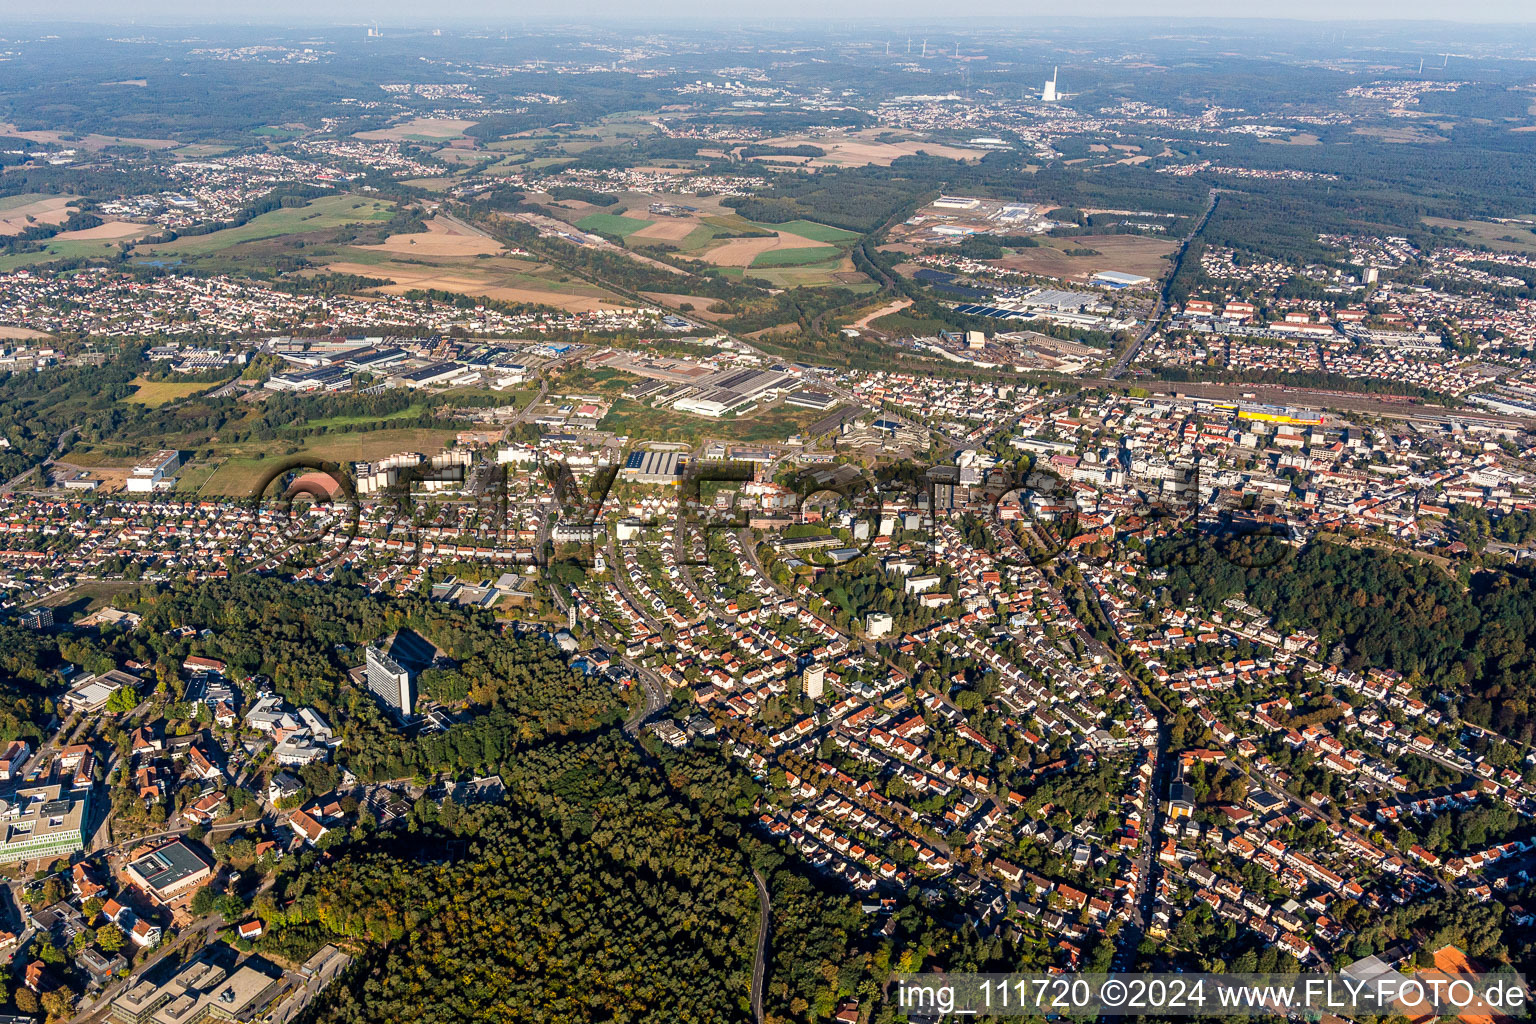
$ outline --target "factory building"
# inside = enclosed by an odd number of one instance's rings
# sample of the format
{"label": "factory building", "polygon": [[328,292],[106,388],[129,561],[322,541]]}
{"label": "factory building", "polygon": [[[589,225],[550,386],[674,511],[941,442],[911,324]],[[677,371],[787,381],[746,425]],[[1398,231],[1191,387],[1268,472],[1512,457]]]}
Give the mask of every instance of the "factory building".
{"label": "factory building", "polygon": [[684,460],[679,452],[639,451],[630,453],[623,470],[625,479],[635,483],[661,485],[676,485],[680,480]]}
{"label": "factory building", "polygon": [[1141,287],[1151,284],[1151,279],[1145,276],[1137,275],[1124,272],[1110,270],[1095,273],[1090,279],[1090,284],[1115,289],[1120,289]]}
{"label": "factory building", "polygon": [[180,452],[172,450],[161,450],[134,467],[126,482],[126,490],[132,493],[148,493],[172,489],[175,484],[174,472],[180,465]]}

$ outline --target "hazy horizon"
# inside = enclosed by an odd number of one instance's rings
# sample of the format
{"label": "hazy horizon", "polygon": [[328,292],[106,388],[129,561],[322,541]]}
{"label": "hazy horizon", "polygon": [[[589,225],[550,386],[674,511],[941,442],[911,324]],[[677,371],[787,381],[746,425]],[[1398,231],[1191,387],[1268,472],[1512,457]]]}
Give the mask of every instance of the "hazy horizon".
{"label": "hazy horizon", "polygon": [[1028,18],[1056,21],[1126,19],[1358,23],[1423,21],[1457,24],[1536,23],[1530,0],[1482,0],[1455,8],[1456,17],[1446,17],[1447,5],[1433,0],[1359,0],[1345,5],[1325,0],[1293,0],[1281,10],[1258,8],[1235,10],[1226,0],[1165,0],[1154,5],[1126,0],[1099,0],[1091,14],[1064,12],[1059,5],[1042,2],[1019,3],[1006,0],[976,0],[960,12],[936,13],[932,5],[910,0],[781,0],[769,9],[760,4],[721,3],[716,0],[663,0],[637,5],[616,0],[535,0],[531,3],[486,3],[469,0],[442,0],[425,13],[420,5],[403,0],[349,1],[318,5],[297,0],[273,0],[258,7],[192,0],[55,0],[28,10],[21,4],[0,14],[0,24],[66,22],[114,25],[136,22],[159,24],[247,24],[286,21],[299,24],[347,24],[389,20],[403,27],[469,23],[600,20],[627,25],[648,19],[741,23],[846,20],[886,22],[1019,19]]}

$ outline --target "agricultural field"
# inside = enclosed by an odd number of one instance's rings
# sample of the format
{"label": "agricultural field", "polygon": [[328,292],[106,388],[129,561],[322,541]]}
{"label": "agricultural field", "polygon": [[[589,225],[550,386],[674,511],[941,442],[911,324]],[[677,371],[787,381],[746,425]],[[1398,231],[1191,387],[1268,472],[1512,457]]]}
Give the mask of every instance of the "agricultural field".
{"label": "agricultural field", "polygon": [[50,262],[63,259],[82,259],[113,256],[118,248],[118,242],[112,240],[92,239],[67,239],[61,235],[46,240],[41,250],[0,255],[0,273],[8,272],[17,268]]}
{"label": "agricultural field", "polygon": [[888,166],[899,158],[924,153],[933,156],[968,162],[979,161],[984,154],[980,150],[963,148],[907,137],[886,129],[866,129],[860,131],[825,135],[810,133],[766,139],[756,145],[790,148],[803,145],[815,146],[825,152],[823,157],[775,158],[763,161],[767,163],[793,163],[812,168],[827,167]]}
{"label": "agricultural field", "polygon": [[[546,204],[546,213],[584,230],[621,238],[629,249],[642,249],[648,245],[661,245],[720,269],[727,276],[739,277],[748,271],[778,287],[856,285],[867,282],[846,257],[846,249],[860,237],[857,233],[803,219],[776,224],[748,220],[714,198],[661,193],[628,195],[616,206],[597,212],[588,203],[569,201]],[[649,207],[655,202],[665,202],[681,212],[675,214],[652,214]],[[705,303],[693,302],[696,308],[705,309]]]}
{"label": "agricultural field", "polygon": [[375,290],[390,294],[401,294],[414,290],[437,289],[509,302],[535,303],[578,312],[632,306],[627,300],[533,260],[496,256],[452,257],[435,258],[422,255],[397,259],[379,247],[339,248],[324,268],[328,271],[381,279],[391,282]]}
{"label": "agricultural field", "polygon": [[697,317],[707,321],[727,318],[733,314],[722,309],[720,301],[713,298],[677,293],[642,292],[645,296],[660,304],[675,307],[687,306],[692,308],[686,311],[692,317]]}
{"label": "agricultural field", "polygon": [[606,213],[598,213],[589,215],[576,222],[576,227],[591,233],[610,235],[623,238],[629,235],[652,226],[652,222],[648,220],[641,220],[625,216]]}
{"label": "agricultural field", "polygon": [[485,149],[513,154],[522,154],[546,150],[554,150],[566,157],[578,155],[594,148],[610,146],[655,135],[657,130],[651,122],[654,115],[644,111],[615,113],[590,124],[572,127],[536,130],[509,135],[488,144]]}
{"label": "agricultural field", "polygon": [[385,129],[355,133],[354,137],[367,141],[426,142],[438,142],[463,137],[466,130],[479,122],[450,118],[419,117]]}
{"label": "agricultural field", "polygon": [[840,250],[832,246],[811,246],[800,248],[781,248],[765,251],[756,256],[750,265],[754,268],[767,267],[802,266],[822,262],[839,254]]}
{"label": "agricultural field", "polygon": [[55,240],[64,242],[89,241],[101,241],[105,243],[120,242],[138,238],[150,233],[152,229],[150,225],[136,223],[125,221],[106,221],[94,227],[62,232],[54,236]]}
{"label": "agricultural field", "polygon": [[124,137],[90,133],[78,138],[65,139],[65,133],[48,130],[19,130],[14,124],[0,123],[0,138],[9,137],[25,139],[36,143],[74,147],[94,152],[110,147],[123,146],[154,150],[175,148],[178,144],[177,140],[167,139]]}
{"label": "agricultural field", "polygon": [[238,245],[291,235],[314,233],[353,224],[388,220],[394,215],[390,202],[351,195],[341,195],[314,200],[302,207],[283,208],[263,214],[242,225],[202,235],[182,237],[167,243],[137,247],[135,253],[142,256],[169,257],[194,257],[218,253]]}
{"label": "agricultural field", "polygon": [[[1177,246],[1174,239],[1129,235],[1087,235],[1052,239],[1039,247],[1022,249],[996,262],[1005,268],[1067,280],[1083,280],[1100,271],[1115,270],[1160,279],[1169,269],[1168,257]],[[1088,256],[1067,255],[1066,248],[1095,250],[1100,255]]]}
{"label": "agricultural field", "polygon": [[49,196],[36,193],[29,193],[19,195],[0,197],[0,235],[18,234],[29,227],[37,225],[57,225],[67,220],[73,211],[69,207],[76,199],[70,196]]}
{"label": "agricultural field", "polygon": [[815,241],[836,244],[851,243],[857,241],[861,235],[852,231],[801,219],[777,224],[758,224],[757,226],[789,233]]}
{"label": "agricultural field", "polygon": [[455,257],[499,253],[504,247],[501,243],[450,218],[438,216],[426,222],[426,232],[390,235],[383,244],[357,248],[403,256],[422,256]]}

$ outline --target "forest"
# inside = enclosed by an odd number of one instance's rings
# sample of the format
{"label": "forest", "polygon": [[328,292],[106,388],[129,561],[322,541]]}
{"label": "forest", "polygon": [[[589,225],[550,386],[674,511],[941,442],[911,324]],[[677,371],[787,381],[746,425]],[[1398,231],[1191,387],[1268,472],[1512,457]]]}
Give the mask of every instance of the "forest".
{"label": "forest", "polygon": [[[348,850],[338,860],[297,878],[285,894],[294,904],[276,924],[276,931],[317,920],[331,936],[365,940],[372,949],[351,984],[332,987],[313,1018],[317,1023],[414,1020],[428,1024],[469,1020],[528,1021],[742,1021],[756,936],[757,899],[741,837],[728,822],[745,793],[710,763],[674,767],[671,780],[612,734],[589,745],[558,745],[525,754],[508,770],[509,798],[502,806],[428,809],[413,833]],[[704,800],[697,806],[674,795],[677,783],[692,784]]]}
{"label": "forest", "polygon": [[1235,593],[1272,615],[1281,633],[1313,628],[1320,633],[1324,660],[1358,672],[1375,665],[1403,673],[1411,682],[1445,694],[1463,719],[1528,743],[1536,732],[1536,585],[1524,570],[1494,569],[1476,573],[1464,582],[1431,562],[1381,550],[1315,540],[1290,559],[1243,568],[1241,558],[1227,559],[1212,551],[1190,552],[1187,540],[1152,553],[1168,570],[1173,601],[1189,597],[1212,609]]}
{"label": "forest", "polygon": [[[273,579],[247,576],[193,587],[141,588],[131,606],[145,617],[148,635],[136,632],[128,640],[140,661],[174,666],[191,653],[217,658],[241,675],[267,675],[279,693],[300,705],[310,705],[346,724],[347,741],[339,753],[341,763],[365,780],[396,779],[442,772],[497,772],[517,748],[552,736],[587,734],[617,720],[623,707],[605,679],[568,669],[553,647],[536,636],[500,630],[487,611],[461,609],[410,596],[386,601],[355,588],[289,584]],[[363,646],[407,627],[437,646],[452,666],[425,672],[420,682],[421,696],[466,709],[458,724],[439,734],[412,740],[391,726],[366,692],[346,681],[347,672],[363,661]],[[214,631],[210,636],[180,642],[162,634],[180,624]]]}
{"label": "forest", "polygon": [[[276,886],[256,901],[269,930],[257,948],[291,958],[307,956],[326,941],[340,941],[361,954],[346,984],[331,987],[305,1018],[313,1024],[372,1021],[744,1021],[759,912],[754,868],[770,892],[771,923],[765,1002],[771,1022],[823,1021],[845,999],[875,1006],[874,1023],[894,1020],[880,993],[891,972],[933,965],[959,970],[1011,969],[1047,953],[1037,944],[1017,947],[999,937],[983,941],[952,908],[908,903],[884,931],[837,882],[821,880],[755,828],[762,787],[710,743],[681,752],[634,743],[618,727],[622,706],[604,679],[571,670],[545,638],[500,630],[487,613],[406,597],[386,602],[358,589],[238,577],[199,585],[147,586],[119,595],[114,604],[145,616],[140,629],[99,635],[38,634],[0,626],[0,663],[9,735],[42,736],[34,721],[50,716],[64,660],[94,672],[132,658],[148,663],[165,700],[180,700],[181,662],[193,653],[225,660],[232,676],[263,675],[289,700],[319,708],[343,736],[336,766],[312,764],[301,773],[310,794],[330,792],[345,767],[364,781],[499,774],[507,786],[504,802],[469,806],[418,799],[399,828],[381,828],[366,812],[323,847],[266,867]],[[385,723],[367,694],[344,678],[365,643],[406,627],[437,645],[446,663],[422,676],[423,691],[466,708],[458,724],[436,736],[408,739]],[[221,842],[218,857],[244,862],[248,840]],[[171,634],[181,625],[199,630],[184,639]]]}

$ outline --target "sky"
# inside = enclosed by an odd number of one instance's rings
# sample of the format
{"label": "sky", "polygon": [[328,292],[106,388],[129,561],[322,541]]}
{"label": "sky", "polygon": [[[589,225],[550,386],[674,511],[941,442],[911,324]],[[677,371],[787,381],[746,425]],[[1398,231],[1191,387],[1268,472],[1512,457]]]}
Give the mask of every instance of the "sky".
{"label": "sky", "polygon": [[8,0],[0,6],[0,20],[191,23],[228,22],[362,23],[372,21],[417,25],[463,21],[488,24],[552,17],[565,21],[599,20],[694,19],[761,22],[768,18],[848,19],[917,19],[930,22],[956,17],[1014,20],[1032,17],[1274,18],[1329,21],[1428,20],[1467,22],[1536,22],[1536,0],[1318,0],[1090,0],[1086,3],[1039,0],[964,0],[952,5],[923,0],[705,0],[434,0],[429,5],[414,0],[247,0]]}

